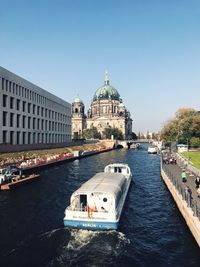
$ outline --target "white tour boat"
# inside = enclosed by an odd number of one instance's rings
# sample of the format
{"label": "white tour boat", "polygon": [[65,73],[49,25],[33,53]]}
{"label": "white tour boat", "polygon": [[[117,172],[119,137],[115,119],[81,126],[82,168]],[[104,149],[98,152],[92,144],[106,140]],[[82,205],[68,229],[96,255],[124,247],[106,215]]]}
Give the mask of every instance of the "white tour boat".
{"label": "white tour boat", "polygon": [[105,167],[104,172],[98,173],[85,183],[77,190],[72,194],[70,202],[70,206],[65,209],[64,224],[66,227],[73,228],[104,230],[109,229],[117,229],[122,211],[128,191],[131,182],[132,176],[131,170],[127,164],[119,163],[113,163],[115,164],[110,164]]}
{"label": "white tour boat", "polygon": [[148,147],[148,153],[151,154],[157,154],[158,152],[158,148],[155,146],[152,146]]}

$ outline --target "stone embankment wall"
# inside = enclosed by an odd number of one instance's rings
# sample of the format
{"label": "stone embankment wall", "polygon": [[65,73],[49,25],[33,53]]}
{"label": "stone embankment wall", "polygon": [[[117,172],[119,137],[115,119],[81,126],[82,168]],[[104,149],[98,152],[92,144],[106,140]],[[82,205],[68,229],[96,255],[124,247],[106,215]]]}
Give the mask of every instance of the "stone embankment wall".
{"label": "stone embankment wall", "polygon": [[182,197],[176,189],[165,172],[164,171],[161,165],[161,175],[165,183],[172,195],[176,203],[190,230],[193,235],[199,246],[200,248],[200,223],[199,219],[195,216],[194,215],[192,210],[189,206],[188,208],[186,201],[183,200]]}
{"label": "stone embankment wall", "polygon": [[40,144],[32,144],[16,145],[4,144],[0,144],[0,153],[16,152],[33,150],[48,149],[58,148],[74,146],[79,146],[85,144],[94,144],[98,142],[98,140],[91,140],[81,141],[82,140],[68,143],[60,143]]}

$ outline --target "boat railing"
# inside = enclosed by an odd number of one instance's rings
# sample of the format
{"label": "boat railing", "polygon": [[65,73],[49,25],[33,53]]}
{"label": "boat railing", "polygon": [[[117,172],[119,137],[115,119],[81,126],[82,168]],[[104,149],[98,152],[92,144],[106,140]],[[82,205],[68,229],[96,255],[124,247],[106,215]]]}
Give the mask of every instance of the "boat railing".
{"label": "boat railing", "polygon": [[[91,212],[102,213],[106,213],[108,212],[107,210],[103,210],[93,209],[89,207],[73,207],[69,206],[65,209],[69,211],[82,212]],[[108,213],[113,213],[116,211],[108,211],[110,212]]]}

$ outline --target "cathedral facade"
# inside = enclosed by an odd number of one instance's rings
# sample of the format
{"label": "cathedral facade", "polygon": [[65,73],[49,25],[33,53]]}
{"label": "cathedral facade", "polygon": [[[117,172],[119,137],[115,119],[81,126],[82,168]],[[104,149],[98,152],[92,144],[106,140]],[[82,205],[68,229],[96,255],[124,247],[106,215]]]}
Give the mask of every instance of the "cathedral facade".
{"label": "cathedral facade", "polygon": [[89,129],[95,127],[100,134],[103,139],[104,135],[103,133],[106,128],[110,127],[114,128],[118,128],[122,133],[124,139],[130,139],[132,135],[132,121],[130,113],[126,108],[123,103],[118,92],[114,87],[110,85],[108,74],[106,72],[104,81],[104,85],[97,89],[94,95],[89,109],[86,116],[85,112],[85,108],[84,104],[79,97],[75,98],[72,104],[72,134],[73,138],[81,138],[83,133],[84,129]]}

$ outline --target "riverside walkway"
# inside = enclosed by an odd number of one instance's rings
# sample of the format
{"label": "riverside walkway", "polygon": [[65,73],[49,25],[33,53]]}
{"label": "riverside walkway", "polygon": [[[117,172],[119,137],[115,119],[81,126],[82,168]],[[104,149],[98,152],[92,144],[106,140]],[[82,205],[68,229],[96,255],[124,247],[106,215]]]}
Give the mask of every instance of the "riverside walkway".
{"label": "riverside walkway", "polygon": [[[177,164],[167,164],[161,160],[161,175],[164,181],[172,195],[188,226],[199,246],[200,246],[200,198],[198,198],[197,191],[195,183],[196,174],[190,171],[190,165],[185,164],[183,160],[176,154]],[[183,169],[185,169],[187,174],[187,182],[183,183],[181,178],[181,174]],[[190,192],[189,194],[186,187],[189,187]]]}

